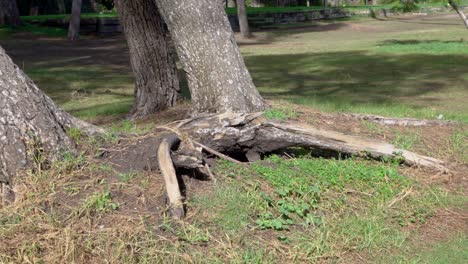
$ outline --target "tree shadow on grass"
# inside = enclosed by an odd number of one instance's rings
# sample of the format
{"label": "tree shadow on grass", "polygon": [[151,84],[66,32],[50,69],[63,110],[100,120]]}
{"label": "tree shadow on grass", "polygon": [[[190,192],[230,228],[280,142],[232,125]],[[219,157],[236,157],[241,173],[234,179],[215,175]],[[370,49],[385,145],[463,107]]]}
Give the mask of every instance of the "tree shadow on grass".
{"label": "tree shadow on grass", "polygon": [[468,90],[468,56],[452,55],[405,54],[401,55],[385,53],[371,53],[360,51],[348,52],[312,53],[288,55],[247,56],[245,59],[255,82],[263,96],[272,99],[286,99],[295,102],[326,102],[339,108],[343,104],[359,105],[370,104],[399,104],[411,107],[431,107],[431,104],[451,104],[450,98],[443,95],[454,91],[461,93]]}

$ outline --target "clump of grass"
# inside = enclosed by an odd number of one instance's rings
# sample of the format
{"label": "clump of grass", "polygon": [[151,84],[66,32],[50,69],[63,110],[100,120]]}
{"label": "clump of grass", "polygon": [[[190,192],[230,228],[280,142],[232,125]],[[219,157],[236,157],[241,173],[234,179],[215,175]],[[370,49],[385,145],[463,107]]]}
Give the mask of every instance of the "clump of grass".
{"label": "clump of grass", "polygon": [[133,179],[138,175],[138,173],[134,171],[130,171],[130,172],[118,174],[118,179],[119,177],[120,181],[124,182],[128,182]]}
{"label": "clump of grass", "polygon": [[415,133],[411,133],[403,134],[399,132],[397,132],[393,141],[393,144],[398,147],[405,150],[411,150],[415,145],[420,143],[421,142],[421,138],[419,134]]}
{"label": "clump of grass", "polygon": [[448,150],[450,154],[454,156],[459,160],[462,162],[467,163],[468,161],[468,131],[458,130],[451,134],[447,141],[448,145]]}
{"label": "clump of grass", "polygon": [[66,130],[67,134],[72,140],[78,144],[79,143],[80,143],[84,135],[83,131],[81,129],[74,127],[72,127]]}
{"label": "clump of grass", "polygon": [[281,108],[272,108],[265,111],[264,116],[268,119],[281,120],[285,120],[297,117],[297,114],[295,110],[291,107],[283,107]]}
{"label": "clump of grass", "polygon": [[87,198],[79,209],[77,213],[78,216],[87,215],[91,215],[108,212],[119,209],[119,205],[117,203],[113,202],[111,194],[108,190],[103,192],[96,192]]}

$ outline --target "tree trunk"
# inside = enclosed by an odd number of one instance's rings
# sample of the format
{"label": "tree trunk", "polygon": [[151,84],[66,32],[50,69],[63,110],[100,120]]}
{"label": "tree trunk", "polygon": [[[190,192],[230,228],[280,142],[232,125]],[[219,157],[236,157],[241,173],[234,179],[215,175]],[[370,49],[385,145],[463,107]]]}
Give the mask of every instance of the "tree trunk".
{"label": "tree trunk", "polygon": [[69,24],[68,35],[68,39],[72,40],[76,40],[79,38],[81,10],[82,6],[82,0],[73,0],[72,7],[72,12]]}
{"label": "tree trunk", "polygon": [[202,112],[253,112],[263,110],[265,106],[265,102],[257,91],[238,48],[229,22],[226,13],[218,2],[209,0],[157,0],[156,2],[168,26],[175,44],[179,57],[187,74],[189,86],[193,103],[193,110],[194,114]]}
{"label": "tree trunk", "polygon": [[252,7],[264,7],[265,5],[264,1],[262,0],[251,0],[250,5]]}
{"label": "tree trunk", "polygon": [[103,131],[71,116],[57,107],[50,98],[40,91],[38,87],[31,81],[19,67],[15,65],[0,46],[0,106],[0,154],[0,184],[12,185],[14,178],[19,170],[29,168],[34,164],[40,167],[55,159],[60,150],[71,150],[75,147],[65,131],[69,128],[77,127],[87,134],[103,133]]}
{"label": "tree trunk", "polygon": [[227,1],[226,3],[227,7],[231,8],[235,8],[237,5],[237,4],[235,0],[225,0]]}
{"label": "tree trunk", "polygon": [[57,3],[57,7],[59,14],[64,14],[66,13],[66,9],[65,2],[64,0],[58,0],[56,1]]}
{"label": "tree trunk", "polygon": [[449,3],[452,7],[458,14],[460,16],[464,23],[466,28],[468,28],[468,19],[462,10],[460,10],[457,4],[454,0],[449,0]]}
{"label": "tree trunk", "polygon": [[180,91],[176,65],[174,57],[169,46],[170,36],[160,15],[154,0],[135,0],[133,1],[121,0],[116,1],[117,9],[126,37],[130,52],[130,59],[136,81],[135,90],[135,101],[130,114],[131,118],[141,118],[175,105],[179,97]]}
{"label": "tree trunk", "polygon": [[16,0],[0,0],[0,25],[7,25],[16,27],[21,25],[21,22],[17,5]]}
{"label": "tree trunk", "polygon": [[245,0],[237,0],[237,10],[240,28],[240,31],[243,38],[250,38],[251,36],[246,9],[246,5]]}

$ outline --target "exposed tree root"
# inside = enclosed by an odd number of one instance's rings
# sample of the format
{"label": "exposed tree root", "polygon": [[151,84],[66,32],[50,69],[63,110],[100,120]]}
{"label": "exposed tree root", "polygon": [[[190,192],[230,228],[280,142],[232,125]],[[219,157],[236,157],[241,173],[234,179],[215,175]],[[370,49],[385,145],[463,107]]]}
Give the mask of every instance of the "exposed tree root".
{"label": "exposed tree root", "polygon": [[180,141],[176,135],[169,135],[163,139],[158,149],[158,161],[160,170],[164,178],[169,206],[169,215],[176,219],[181,219],[185,214],[183,204],[183,198],[181,194],[178,182],[176,173],[171,156],[170,152],[172,147]]}
{"label": "exposed tree root", "polygon": [[375,140],[362,138],[333,131],[318,129],[312,126],[301,124],[271,122],[262,117],[260,113],[248,114],[238,114],[228,113],[217,115],[208,115],[202,118],[197,118],[190,122],[185,121],[179,129],[189,135],[191,139],[222,153],[257,153],[262,154],[290,147],[301,147],[308,148],[329,154],[358,156],[379,159],[400,159],[405,165],[430,167],[440,169],[445,169],[444,162],[440,160],[418,154],[398,148],[391,144]]}
{"label": "exposed tree root", "polygon": [[241,114],[226,113],[218,115],[205,115],[181,121],[170,127],[158,127],[168,132],[157,135],[149,136],[145,139],[139,138],[131,148],[127,146],[125,152],[117,159],[125,165],[125,154],[129,160],[145,161],[141,165],[154,158],[140,153],[151,152],[157,147],[158,166],[165,180],[169,207],[169,214],[177,220],[184,216],[183,200],[177,179],[176,168],[195,170],[213,180],[215,180],[204,158],[202,151],[209,155],[214,155],[230,161],[243,164],[242,162],[233,158],[241,158],[249,161],[260,158],[262,154],[266,154],[279,150],[294,147],[308,148],[321,154],[328,155],[341,155],[365,157],[381,160],[386,159],[395,159],[406,165],[426,167],[441,170],[444,174],[447,170],[443,161],[404,150],[387,143],[345,134],[334,131],[319,129],[308,125],[293,123],[277,123],[266,120],[261,113]]}
{"label": "exposed tree root", "polygon": [[451,125],[456,123],[452,121],[436,120],[419,119],[409,118],[399,118],[385,117],[377,115],[359,114],[350,114],[346,113],[341,115],[351,119],[355,119],[369,121],[377,123],[384,125],[388,125],[390,126],[394,125],[399,126],[412,126],[414,127],[432,125]]}

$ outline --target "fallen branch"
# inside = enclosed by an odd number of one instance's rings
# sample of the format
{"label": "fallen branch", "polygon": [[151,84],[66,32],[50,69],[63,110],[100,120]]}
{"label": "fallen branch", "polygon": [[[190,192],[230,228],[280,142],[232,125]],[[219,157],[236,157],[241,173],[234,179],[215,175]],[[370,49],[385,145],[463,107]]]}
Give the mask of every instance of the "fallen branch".
{"label": "fallen branch", "polygon": [[261,153],[268,153],[281,149],[292,147],[303,147],[327,153],[366,157],[377,159],[401,159],[403,163],[412,166],[422,166],[446,170],[443,161],[398,148],[391,144],[371,139],[348,135],[334,131],[319,129],[305,124],[289,123],[278,123],[267,121],[256,113],[252,114],[239,114],[228,113],[217,115],[212,115],[197,119],[192,122],[187,122],[179,128],[187,133],[191,139],[204,146],[207,151],[214,153],[230,153],[235,152],[246,153],[250,152]]}
{"label": "fallen branch", "polygon": [[183,205],[183,198],[181,194],[179,186],[175,169],[172,160],[171,156],[170,151],[173,146],[179,142],[178,136],[174,135],[169,135],[164,138],[161,143],[158,149],[158,162],[160,170],[163,176],[165,182],[167,195],[169,206],[169,215],[176,219],[180,219],[184,217],[185,213]]}
{"label": "fallen branch", "polygon": [[344,113],[340,114],[350,119],[356,119],[366,121],[374,122],[379,124],[393,126],[391,125],[402,126],[415,126],[413,127],[432,125],[450,125],[456,123],[452,121],[438,120],[417,119],[413,118],[398,118],[386,117],[377,115],[359,114],[354,114]]}

